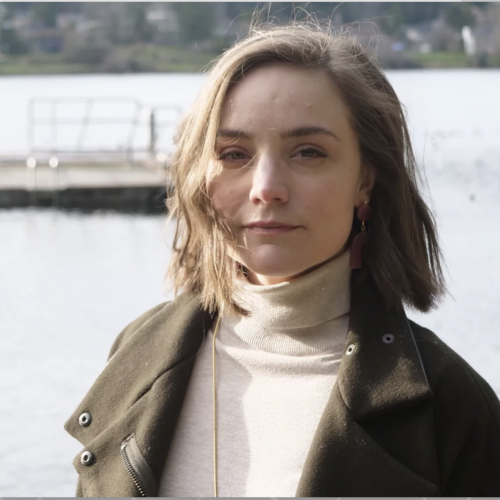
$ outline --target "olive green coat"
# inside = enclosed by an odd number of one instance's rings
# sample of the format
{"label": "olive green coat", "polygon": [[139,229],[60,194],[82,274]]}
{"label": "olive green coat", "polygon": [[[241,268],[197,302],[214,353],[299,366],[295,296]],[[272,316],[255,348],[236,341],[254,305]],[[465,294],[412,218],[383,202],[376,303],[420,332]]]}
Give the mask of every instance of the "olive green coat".
{"label": "olive green coat", "polygon": [[[311,445],[295,496],[500,496],[500,403],[490,386],[460,357],[430,331],[408,320],[403,309],[389,312],[385,310],[381,296],[373,284],[352,285],[349,332],[337,382],[334,386]],[[157,496],[160,479],[195,359],[214,317],[202,310],[195,294],[182,294],[174,301],[155,307],[130,324],[113,343],[108,363],[65,426],[66,430],[82,443],[89,464],[83,466],[80,452],[73,462],[79,476],[76,496]],[[81,425],[78,418],[84,413],[90,414],[90,425]]]}

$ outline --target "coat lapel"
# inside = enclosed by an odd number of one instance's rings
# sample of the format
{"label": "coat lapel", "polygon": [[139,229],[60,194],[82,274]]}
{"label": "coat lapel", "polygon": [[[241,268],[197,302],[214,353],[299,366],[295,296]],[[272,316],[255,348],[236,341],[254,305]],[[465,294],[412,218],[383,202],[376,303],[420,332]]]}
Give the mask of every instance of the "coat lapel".
{"label": "coat lapel", "polygon": [[[65,425],[66,430],[83,444],[94,456],[94,465],[85,466],[80,463],[80,453],[73,462],[80,476],[84,495],[97,497],[114,496],[137,496],[138,492],[120,454],[120,444],[133,433],[140,450],[156,479],[155,491],[149,491],[148,496],[156,496],[164,464],[189,381],[195,357],[213,320],[207,312],[201,310],[199,302],[195,296],[183,293],[176,301],[170,303],[137,330],[112,357],[81,403]],[[78,418],[83,412],[89,412],[93,419],[88,427],[79,426]]]}
{"label": "coat lapel", "polygon": [[361,285],[351,281],[351,308],[348,335],[337,381],[321,419],[304,466],[296,495],[300,497],[319,496],[426,496],[434,494],[437,490],[436,485],[412,471],[388,452],[364,430],[362,423],[397,410],[417,405],[430,397],[431,393],[416,344],[403,308],[387,312],[381,296],[371,280],[365,280]]}
{"label": "coat lapel", "polygon": [[354,352],[350,355],[344,354],[339,373],[338,384],[342,396],[353,417],[358,420],[388,412],[401,407],[415,405],[431,396],[431,392],[417,346],[403,308],[387,311],[383,298],[373,282],[367,279],[361,284],[352,284],[349,329],[346,346],[354,345]]}
{"label": "coat lapel", "polygon": [[337,385],[335,386],[319,425],[306,460],[296,494],[297,497],[372,496],[433,496],[437,489],[434,484],[412,471],[382,448],[363,428],[353,417],[346,406]]}

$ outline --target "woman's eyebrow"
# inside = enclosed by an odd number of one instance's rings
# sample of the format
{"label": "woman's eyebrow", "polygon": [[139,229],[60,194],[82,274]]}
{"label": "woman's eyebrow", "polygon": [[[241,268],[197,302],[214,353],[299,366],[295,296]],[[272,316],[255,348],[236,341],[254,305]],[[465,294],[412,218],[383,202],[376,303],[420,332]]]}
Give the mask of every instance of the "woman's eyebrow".
{"label": "woman's eyebrow", "polygon": [[305,136],[314,135],[326,135],[333,136],[335,139],[340,140],[336,134],[330,130],[322,127],[314,126],[307,127],[301,127],[294,129],[288,130],[281,134],[280,133],[281,138],[301,137]]}
{"label": "woman's eyebrow", "polygon": [[235,130],[223,129],[222,130],[218,130],[216,135],[217,137],[221,137],[238,138],[251,139],[254,137],[253,134],[250,134],[239,130]]}
{"label": "woman's eyebrow", "polygon": [[[279,135],[282,138],[302,137],[312,135],[329,135],[340,141],[340,140],[336,134],[330,130],[322,127],[314,126],[307,127],[301,127],[284,131]],[[241,138],[250,140],[254,138],[254,135],[240,130],[221,129],[217,131],[217,137]]]}

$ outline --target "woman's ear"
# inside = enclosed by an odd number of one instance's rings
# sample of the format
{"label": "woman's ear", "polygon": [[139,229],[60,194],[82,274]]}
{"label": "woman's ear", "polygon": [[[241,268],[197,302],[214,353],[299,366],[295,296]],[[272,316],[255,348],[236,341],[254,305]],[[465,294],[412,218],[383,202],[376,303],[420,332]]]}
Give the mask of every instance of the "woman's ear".
{"label": "woman's ear", "polygon": [[374,167],[368,164],[362,164],[360,171],[360,175],[357,194],[356,195],[356,201],[355,206],[359,206],[365,202],[365,200],[369,200],[376,180],[376,172]]}

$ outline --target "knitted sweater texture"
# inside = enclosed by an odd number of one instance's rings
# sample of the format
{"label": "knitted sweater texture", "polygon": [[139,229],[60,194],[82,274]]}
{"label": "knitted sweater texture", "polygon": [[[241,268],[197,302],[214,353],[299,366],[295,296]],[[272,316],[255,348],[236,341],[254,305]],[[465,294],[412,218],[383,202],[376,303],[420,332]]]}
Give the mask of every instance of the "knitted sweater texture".
{"label": "knitted sweater texture", "polygon": [[[288,282],[267,286],[254,285],[243,279],[237,281],[236,299],[251,312],[250,318],[227,315],[222,317],[216,339],[218,495],[230,497],[290,497],[295,495],[305,461],[316,429],[336,380],[347,334],[350,302],[350,272],[349,251],[310,272]],[[192,497],[214,497],[212,349],[214,323],[197,357],[184,402],[162,475],[159,496]]]}

